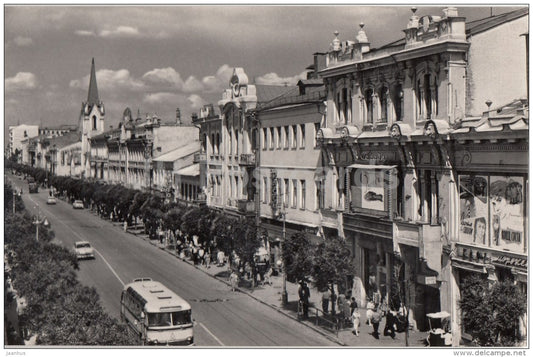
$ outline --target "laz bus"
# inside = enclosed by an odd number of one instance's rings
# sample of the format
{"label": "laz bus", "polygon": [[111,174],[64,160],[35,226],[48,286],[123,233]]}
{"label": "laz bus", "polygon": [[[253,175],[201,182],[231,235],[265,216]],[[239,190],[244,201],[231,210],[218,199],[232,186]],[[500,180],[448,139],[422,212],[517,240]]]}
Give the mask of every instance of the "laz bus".
{"label": "laz bus", "polygon": [[194,341],[193,334],[193,322],[191,314],[191,306],[182,298],[159,282],[154,281],[149,278],[140,278],[125,286],[121,298],[121,319],[129,325],[130,332],[134,334],[142,345],[192,345]]}

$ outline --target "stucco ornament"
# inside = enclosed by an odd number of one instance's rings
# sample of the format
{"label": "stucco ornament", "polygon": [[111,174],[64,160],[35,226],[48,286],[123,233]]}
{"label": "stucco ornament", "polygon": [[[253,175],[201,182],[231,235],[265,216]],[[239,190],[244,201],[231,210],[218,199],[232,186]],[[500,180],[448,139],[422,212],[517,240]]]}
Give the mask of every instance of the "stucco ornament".
{"label": "stucco ornament", "polygon": [[390,129],[390,136],[394,139],[399,140],[401,137],[401,131],[398,125],[394,124],[393,124]]}
{"label": "stucco ornament", "polygon": [[427,123],[425,128],[424,131],[424,135],[425,135],[433,139],[435,139],[437,135],[438,134],[436,129],[435,124],[430,122],[431,123]]}

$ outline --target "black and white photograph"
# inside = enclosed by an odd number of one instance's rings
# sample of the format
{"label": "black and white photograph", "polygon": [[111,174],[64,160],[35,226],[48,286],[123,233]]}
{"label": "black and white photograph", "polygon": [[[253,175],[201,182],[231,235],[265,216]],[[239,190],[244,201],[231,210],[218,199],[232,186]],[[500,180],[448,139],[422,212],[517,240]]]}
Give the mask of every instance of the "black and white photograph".
{"label": "black and white photograph", "polygon": [[525,356],[528,340],[529,164],[529,4],[453,3],[308,3],[38,4],[4,3],[4,160],[4,346],[6,355],[97,353],[210,353],[317,355],[323,353],[439,353],[507,351],[513,356]]}

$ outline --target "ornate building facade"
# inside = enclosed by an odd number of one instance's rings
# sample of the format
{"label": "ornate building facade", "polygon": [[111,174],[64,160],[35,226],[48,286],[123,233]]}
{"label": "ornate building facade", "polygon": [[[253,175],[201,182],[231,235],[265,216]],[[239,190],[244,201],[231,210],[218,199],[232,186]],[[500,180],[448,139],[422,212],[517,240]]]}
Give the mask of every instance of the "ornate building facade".
{"label": "ornate building facade", "polygon": [[[323,225],[333,229],[332,233],[344,236],[351,247],[356,267],[352,290],[363,307],[368,300],[399,300],[398,291],[404,291],[403,301],[409,301],[413,325],[425,330],[426,313],[443,310],[451,311],[456,345],[461,335],[460,314],[458,310],[460,270],[470,270],[456,255],[466,233],[473,234],[475,222],[461,218],[460,198],[477,183],[483,183],[487,196],[492,174],[497,187],[513,187],[522,192],[527,183],[527,162],[523,148],[527,146],[527,119],[503,119],[498,127],[498,119],[482,119],[481,107],[492,104],[500,110],[514,99],[526,96],[525,42],[520,36],[527,31],[527,9],[469,23],[453,8],[446,8],[441,16],[418,16],[415,8],[401,39],[378,49],[371,49],[362,23],[355,40],[339,41],[337,32],[326,55],[326,66],[320,73],[326,83],[328,92],[326,121],[317,136],[322,148],[322,165],[324,169],[325,205]],[[461,154],[483,148],[489,152],[479,164],[478,171],[485,164],[483,180],[469,172],[462,175]],[[515,208],[513,228],[507,227],[506,237],[516,236],[515,246],[524,253],[525,241],[518,238],[526,228],[526,207]],[[514,70],[509,73],[507,63],[501,62],[508,50],[513,50]],[[500,158],[503,149],[518,153],[508,165]],[[505,92],[494,91],[504,72],[508,81]],[[497,259],[516,262],[513,253],[495,248],[499,253],[510,257]],[[489,228],[490,208],[482,209],[485,226]],[[506,133],[504,122],[516,129]],[[470,141],[458,137],[468,132]],[[485,268],[484,278],[492,278]],[[479,129],[466,129],[471,125]]]}

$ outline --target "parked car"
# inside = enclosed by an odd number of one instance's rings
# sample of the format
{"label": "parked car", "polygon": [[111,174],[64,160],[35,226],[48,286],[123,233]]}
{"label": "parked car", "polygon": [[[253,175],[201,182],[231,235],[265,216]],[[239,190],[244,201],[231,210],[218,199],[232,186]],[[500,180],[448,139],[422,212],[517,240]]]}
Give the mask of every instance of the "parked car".
{"label": "parked car", "polygon": [[73,208],[76,209],[83,209],[84,207],[83,201],[79,200],[75,200],[73,203]]}
{"label": "parked car", "polygon": [[89,242],[85,241],[77,241],[79,242],[75,242],[74,247],[77,259],[95,259],[94,249]]}
{"label": "parked car", "polygon": [[49,198],[48,196],[47,203],[49,205],[55,205],[57,202],[55,197],[51,196]]}

